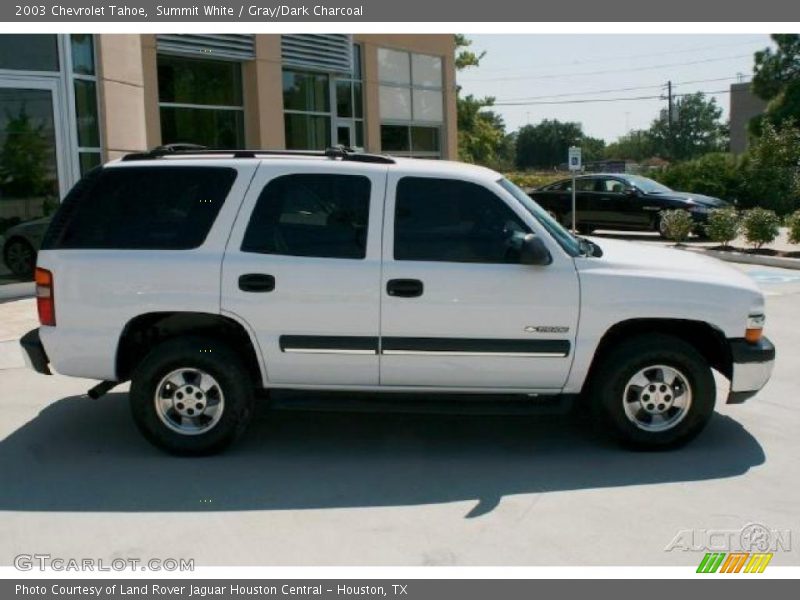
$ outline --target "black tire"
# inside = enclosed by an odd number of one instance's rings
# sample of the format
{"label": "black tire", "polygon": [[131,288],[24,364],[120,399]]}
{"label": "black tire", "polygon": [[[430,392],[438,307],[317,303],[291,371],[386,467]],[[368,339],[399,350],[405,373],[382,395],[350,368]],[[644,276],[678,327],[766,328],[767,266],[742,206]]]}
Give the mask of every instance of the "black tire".
{"label": "black tire", "polygon": [[[716,386],[710,366],[694,347],[680,339],[666,334],[653,333],[634,337],[620,343],[609,351],[593,369],[593,374],[588,389],[588,399],[591,403],[595,419],[602,423],[610,433],[625,445],[638,449],[652,450],[674,448],[689,442],[701,432],[713,414],[716,395]],[[662,365],[676,369],[686,378],[691,396],[691,403],[681,419],[670,428],[663,431],[646,431],[635,424],[625,413],[625,387],[637,373],[654,365]]]}
{"label": "black tire", "polygon": [[[132,376],[129,400],[134,421],[145,438],[157,447],[169,453],[179,455],[209,455],[222,451],[243,434],[252,417],[253,411],[254,387],[252,378],[238,354],[225,344],[213,338],[189,336],[167,340],[152,349],[136,368]],[[156,407],[156,397],[157,389],[165,376],[179,369],[200,369],[215,379],[224,400],[219,420],[206,431],[193,434],[179,433],[165,424]]]}
{"label": "black tire", "polygon": [[36,251],[29,242],[22,238],[14,237],[7,241],[4,246],[3,253],[3,258],[6,265],[15,276],[28,278],[33,276],[36,263]]}

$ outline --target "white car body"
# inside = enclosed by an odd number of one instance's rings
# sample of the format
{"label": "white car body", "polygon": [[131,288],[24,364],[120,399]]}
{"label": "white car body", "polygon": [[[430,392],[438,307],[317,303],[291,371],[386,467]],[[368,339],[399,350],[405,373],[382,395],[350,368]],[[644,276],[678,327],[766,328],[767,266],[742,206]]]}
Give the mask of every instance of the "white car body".
{"label": "white car body", "polygon": [[[498,184],[501,175],[485,168],[447,162],[399,159],[392,164],[373,164],[308,157],[289,157],[237,160],[222,156],[108,163],[106,169],[128,169],[142,166],[217,165],[235,168],[239,174],[204,243],[193,250],[41,250],[37,265],[53,273],[57,326],[40,326],[39,334],[49,362],[59,374],[119,382],[118,351],[127,325],[144,313],[192,312],[226,316],[244,327],[256,352],[263,387],[270,388],[574,394],[581,392],[603,336],[620,323],[642,319],[671,319],[705,323],[727,340],[743,338],[749,316],[764,313],[764,296],[748,277],[716,260],[686,252],[609,240],[596,240],[604,255],[572,257],[513,195]],[[553,259],[547,266],[399,261],[392,257],[395,191],[398,180],[405,176],[448,178],[469,181],[487,188],[504,201],[545,245]],[[353,173],[368,177],[372,184],[365,260],[344,260],[246,253],[239,249],[254,204],[264,184],[281,174],[304,173]],[[395,338],[451,338],[568,341],[566,353],[462,350],[391,349],[384,341]],[[377,338],[382,341],[376,351],[349,348],[282,348],[280,338],[285,335]],[[732,392],[755,392],[767,382],[773,361],[732,365]],[[243,293],[235,284],[242,273],[270,273],[276,280],[275,291],[268,294]],[[422,279],[425,293],[417,298],[390,297],[385,291],[388,279]]]}

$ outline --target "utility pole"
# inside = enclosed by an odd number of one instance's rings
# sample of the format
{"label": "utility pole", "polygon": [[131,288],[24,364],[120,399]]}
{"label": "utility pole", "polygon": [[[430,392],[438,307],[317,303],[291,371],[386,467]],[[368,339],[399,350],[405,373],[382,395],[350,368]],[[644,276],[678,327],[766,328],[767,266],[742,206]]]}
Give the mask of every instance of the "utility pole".
{"label": "utility pole", "polygon": [[672,131],[673,115],[672,83],[669,80],[667,84],[668,96],[668,125],[670,132]]}
{"label": "utility pole", "polygon": [[674,144],[673,115],[674,117],[673,104],[672,81],[667,81],[668,99],[668,110],[667,108],[668,116],[668,150],[671,156]]}

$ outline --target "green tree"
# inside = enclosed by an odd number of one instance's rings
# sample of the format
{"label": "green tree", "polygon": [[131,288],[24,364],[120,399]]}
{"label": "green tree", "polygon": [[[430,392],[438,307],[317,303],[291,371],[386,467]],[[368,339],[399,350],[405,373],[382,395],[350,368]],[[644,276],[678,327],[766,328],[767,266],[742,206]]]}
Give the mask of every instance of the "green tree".
{"label": "green tree", "polygon": [[747,207],[752,206],[762,206],[773,210],[782,215],[792,212],[800,207],[800,130],[792,120],[786,120],[780,128],[767,121],[763,125],[761,136],[754,140],[742,162],[740,172],[743,182],[742,204]]}
{"label": "green tree", "polygon": [[5,195],[18,197],[43,195],[51,191],[47,172],[48,144],[43,124],[36,124],[23,105],[16,116],[6,113],[5,141],[0,152],[0,185]]}
{"label": "green tree", "polygon": [[671,124],[668,113],[663,114],[652,123],[649,133],[657,155],[670,160],[689,160],[710,152],[723,151],[727,149],[728,137],[727,127],[720,121],[722,110],[717,104],[715,98],[707,99],[702,92],[682,96],[674,104],[674,116]]}
{"label": "green tree", "polygon": [[605,140],[588,136],[584,136],[579,140],[579,144],[582,149],[582,161],[585,163],[601,160],[604,158],[606,145]]}
{"label": "green tree", "polygon": [[752,120],[750,127],[752,133],[760,135],[765,121],[777,126],[790,118],[800,123],[800,34],[775,34],[771,36],[776,45],[776,49],[767,48],[755,53],[754,75],[752,83],[753,92],[769,103],[765,114]]}
{"label": "green tree", "polygon": [[[504,121],[501,116],[490,110],[486,110],[494,104],[494,97],[477,98],[472,95],[462,96],[460,87],[457,87],[457,110],[458,148],[459,159],[466,162],[495,166],[507,163],[510,158],[509,148]],[[479,66],[485,52],[476,53],[469,48],[473,41],[458,33],[455,37],[455,66],[458,71]]]}
{"label": "green tree", "polygon": [[546,119],[535,125],[527,125],[518,130],[516,146],[516,163],[519,168],[534,168],[547,169],[556,167],[567,161],[568,147],[579,145],[584,136],[580,124],[575,122],[564,122]]}
{"label": "green tree", "polygon": [[620,137],[605,148],[605,158],[612,159],[620,159],[631,160],[639,162],[657,155],[654,142],[648,130],[634,130]]}

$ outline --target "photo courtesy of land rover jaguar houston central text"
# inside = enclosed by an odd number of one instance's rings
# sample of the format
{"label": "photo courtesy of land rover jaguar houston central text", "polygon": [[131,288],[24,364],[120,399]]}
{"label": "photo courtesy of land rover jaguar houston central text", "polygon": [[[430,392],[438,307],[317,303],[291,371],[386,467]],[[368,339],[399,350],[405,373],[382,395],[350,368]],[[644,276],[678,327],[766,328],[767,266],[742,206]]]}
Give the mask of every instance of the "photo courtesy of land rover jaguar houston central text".
{"label": "photo courtesy of land rover jaguar houston central text", "polygon": [[530,197],[496,172],[472,165],[362,154],[336,147],[324,152],[222,151],[170,146],[128,156],[91,171],[67,194],[45,233],[34,274],[40,326],[21,339],[29,364],[37,370],[103,381],[88,392],[96,398],[120,382],[131,381],[129,402],[137,427],[156,446],[176,454],[207,454],[223,449],[245,430],[261,390],[282,389],[416,393],[417,402],[436,401],[436,393],[517,396],[522,404],[563,403],[585,412],[627,445],[645,448],[674,447],[698,435],[713,413],[716,391],[713,368],[730,381],[729,403],[741,402],[758,392],[770,378],[776,350],[763,334],[765,299],[751,279],[718,261],[688,252],[573,236]]}

